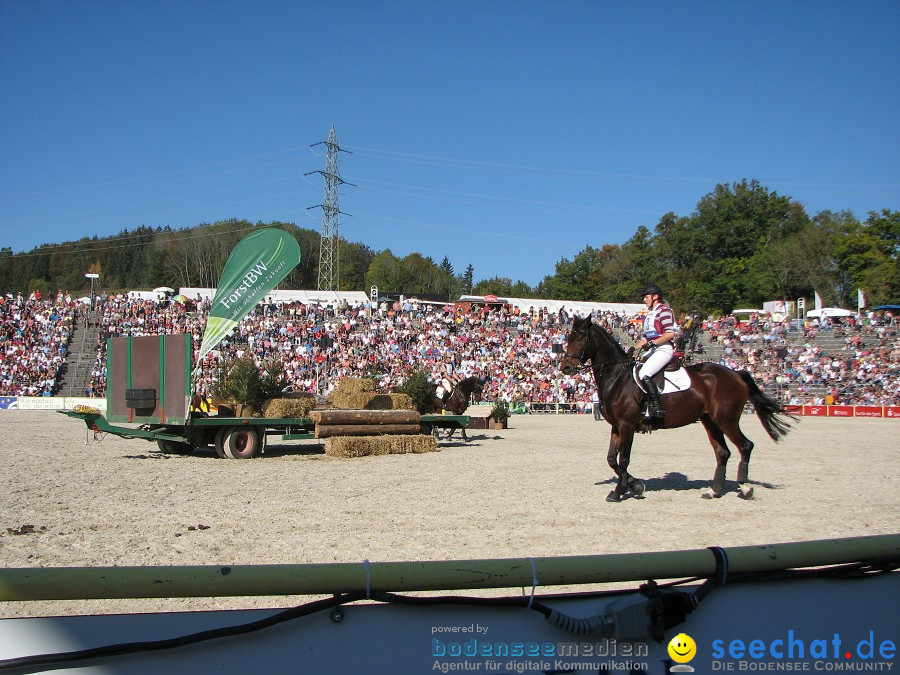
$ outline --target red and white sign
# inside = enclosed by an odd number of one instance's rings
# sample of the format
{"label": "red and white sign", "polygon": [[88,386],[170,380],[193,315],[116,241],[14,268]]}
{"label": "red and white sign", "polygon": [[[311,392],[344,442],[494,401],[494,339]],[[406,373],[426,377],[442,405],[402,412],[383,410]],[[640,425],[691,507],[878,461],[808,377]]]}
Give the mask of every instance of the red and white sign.
{"label": "red and white sign", "polygon": [[827,406],[821,405],[816,406],[812,405],[804,405],[802,414],[805,416],[814,416],[823,417],[827,416]]}
{"label": "red and white sign", "polygon": [[882,406],[855,406],[854,415],[856,417],[877,417],[879,418],[884,416],[884,414]]}
{"label": "red and white sign", "polygon": [[488,303],[494,303],[498,301],[498,296],[491,294],[484,296],[484,301]]}
{"label": "red and white sign", "polygon": [[854,413],[854,407],[847,405],[834,405],[830,406],[827,406],[827,415],[830,417],[853,417]]}
{"label": "red and white sign", "polygon": [[900,419],[900,406],[884,406],[884,416],[889,418]]}

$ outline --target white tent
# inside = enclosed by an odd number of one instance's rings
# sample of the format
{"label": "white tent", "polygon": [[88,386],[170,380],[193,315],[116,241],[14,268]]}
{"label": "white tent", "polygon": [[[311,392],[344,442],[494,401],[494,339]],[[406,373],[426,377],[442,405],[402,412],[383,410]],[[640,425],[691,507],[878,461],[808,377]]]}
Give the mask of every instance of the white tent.
{"label": "white tent", "polygon": [[813,318],[836,317],[845,317],[854,316],[856,313],[852,311],[840,308],[827,307],[829,308],[814,309],[807,312],[807,316]]}
{"label": "white tent", "polygon": [[169,287],[157,287],[152,290],[153,293],[175,293],[174,289]]}
{"label": "white tent", "polygon": [[[313,290],[271,290],[263,299],[263,303],[281,304],[295,302],[306,304],[329,305],[337,306],[345,301],[352,306],[368,302],[368,297],[363,291],[335,291]],[[181,287],[178,292],[192,300],[199,298],[210,300],[215,296],[216,288],[192,287]]]}
{"label": "white tent", "polygon": [[[643,303],[609,303],[578,301],[571,301],[506,297],[498,297],[496,302],[511,305],[525,311],[533,309],[544,309],[550,312],[557,312],[564,307],[567,312],[580,316],[584,316],[594,311],[601,312],[611,312],[622,315],[631,316],[647,308]],[[467,302],[482,303],[486,301],[485,296],[461,295],[458,301]],[[492,297],[491,302],[496,301]]]}

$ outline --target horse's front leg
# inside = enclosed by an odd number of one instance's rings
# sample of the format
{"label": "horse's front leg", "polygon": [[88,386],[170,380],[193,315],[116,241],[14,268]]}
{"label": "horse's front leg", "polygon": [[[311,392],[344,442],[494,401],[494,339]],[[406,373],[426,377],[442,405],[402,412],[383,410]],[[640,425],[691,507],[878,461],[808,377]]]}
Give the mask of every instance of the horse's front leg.
{"label": "horse's front leg", "polygon": [[607,463],[614,472],[617,480],[617,487],[607,495],[606,501],[611,502],[617,502],[621,500],[624,491],[619,491],[623,481],[623,474],[624,470],[620,465],[619,460],[621,444],[621,438],[615,427],[611,432],[607,456]]}
{"label": "horse's front leg", "polygon": [[607,495],[606,502],[619,502],[630,490],[637,498],[642,495],[645,488],[644,483],[630,475],[627,470],[630,462],[630,454],[633,440],[634,430],[626,429],[617,433],[612,433],[607,458],[609,464],[616,474],[617,482],[615,489]]}

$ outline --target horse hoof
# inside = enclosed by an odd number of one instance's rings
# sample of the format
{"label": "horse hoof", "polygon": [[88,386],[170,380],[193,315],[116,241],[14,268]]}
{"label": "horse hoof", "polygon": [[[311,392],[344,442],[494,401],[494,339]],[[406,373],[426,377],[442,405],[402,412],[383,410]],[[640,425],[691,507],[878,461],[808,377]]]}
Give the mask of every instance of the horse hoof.
{"label": "horse hoof", "polygon": [[754,495],[754,489],[752,486],[744,484],[739,484],[739,497],[745,500],[752,500]]}
{"label": "horse hoof", "polygon": [[629,486],[635,498],[642,498],[646,488],[645,483],[638,479],[632,481],[631,486]]}
{"label": "horse hoof", "polygon": [[621,501],[621,497],[617,491],[613,490],[607,495],[606,500],[608,502],[617,502]]}
{"label": "horse hoof", "polygon": [[713,488],[708,488],[701,492],[701,498],[706,499],[712,499],[720,497],[720,493],[716,492]]}

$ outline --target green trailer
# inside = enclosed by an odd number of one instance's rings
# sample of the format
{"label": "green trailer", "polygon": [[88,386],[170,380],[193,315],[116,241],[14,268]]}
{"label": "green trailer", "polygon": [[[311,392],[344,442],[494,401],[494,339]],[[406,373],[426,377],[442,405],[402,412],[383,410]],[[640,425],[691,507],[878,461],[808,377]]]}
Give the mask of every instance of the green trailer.
{"label": "green trailer", "polygon": [[[286,441],[316,438],[314,421],[309,418],[269,418],[214,416],[191,410],[192,387],[190,382],[192,353],[191,336],[186,334],[113,338],[107,341],[107,415],[83,405],[61,413],[84,422],[94,432],[111,434],[124,438],[138,438],[153,442],[165,453],[188,454],[197,448],[213,447],[220,458],[247,459],[264,453],[269,438]],[[467,416],[443,415],[424,415],[421,419],[423,433],[432,433],[440,428],[466,429],[471,419]]]}
{"label": "green trailer", "polygon": [[[247,459],[255,457],[264,453],[269,439],[285,441],[315,439],[315,422],[309,418],[264,418],[208,417],[191,417],[182,424],[144,424],[136,428],[113,424],[100,411],[79,409],[59,411],[67,416],[82,420],[90,430],[100,433],[107,433],[124,438],[136,438],[155,442],[162,452],[170,454],[189,454],[198,448],[213,447],[220,458]],[[423,415],[421,421],[423,434],[432,434],[438,429],[465,429],[471,419],[467,416],[443,415]]]}
{"label": "green trailer", "polygon": [[98,411],[77,409],[70,411],[59,411],[67,416],[83,420],[88,428],[96,432],[108,433],[124,438],[137,438],[155,442],[162,452],[174,454],[188,454],[197,448],[213,447],[219,457],[241,459],[253,458],[264,452],[270,435],[281,440],[315,439],[314,429],[315,423],[310,418],[262,418],[208,417],[200,416],[190,417],[182,423],[147,423],[135,428],[114,424]]}

